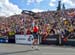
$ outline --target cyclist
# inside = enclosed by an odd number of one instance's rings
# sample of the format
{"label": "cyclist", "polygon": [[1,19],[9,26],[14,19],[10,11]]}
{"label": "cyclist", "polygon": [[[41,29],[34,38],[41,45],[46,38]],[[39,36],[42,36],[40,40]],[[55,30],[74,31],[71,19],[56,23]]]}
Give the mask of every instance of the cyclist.
{"label": "cyclist", "polygon": [[[34,45],[36,49],[38,49],[38,45],[37,47],[38,43],[38,30],[39,30],[38,26],[34,26],[33,29],[33,33],[34,39],[33,44]],[[33,46],[31,47],[34,48]]]}

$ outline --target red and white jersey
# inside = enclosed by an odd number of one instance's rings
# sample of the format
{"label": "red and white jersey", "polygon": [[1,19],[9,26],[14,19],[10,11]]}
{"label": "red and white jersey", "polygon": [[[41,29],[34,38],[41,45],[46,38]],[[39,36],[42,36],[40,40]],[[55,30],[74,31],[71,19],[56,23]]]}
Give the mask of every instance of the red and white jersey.
{"label": "red and white jersey", "polygon": [[38,32],[39,29],[38,26],[34,26],[33,31],[34,32]]}

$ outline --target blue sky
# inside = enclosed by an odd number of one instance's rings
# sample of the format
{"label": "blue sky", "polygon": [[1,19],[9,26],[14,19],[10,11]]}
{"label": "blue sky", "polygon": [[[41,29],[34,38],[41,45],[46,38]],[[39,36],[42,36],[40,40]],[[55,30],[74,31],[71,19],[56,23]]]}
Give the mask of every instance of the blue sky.
{"label": "blue sky", "polygon": [[[0,11],[0,16],[8,16],[16,14],[20,14],[22,11],[23,10],[29,10],[35,12],[39,12],[51,10],[56,10],[56,8],[58,4],[58,1],[60,0],[0,0],[0,9],[1,13]],[[75,0],[61,0],[61,4],[63,4],[64,2],[66,9],[69,8],[75,8]]]}
{"label": "blue sky", "polygon": [[[55,10],[57,6],[57,2],[58,2],[58,0],[57,1],[55,1],[56,6],[51,6],[49,4],[52,0],[40,0],[40,1],[38,0],[36,1],[36,0],[34,1],[34,0],[30,0],[34,2],[31,2],[29,3],[28,0],[10,0],[10,2],[12,2],[14,4],[18,5],[20,9],[24,10],[23,9],[32,10],[32,9],[39,9],[39,10]],[[38,2],[39,1],[39,2]]]}
{"label": "blue sky", "polygon": [[[30,10],[34,9],[45,10],[56,10],[56,8],[58,4],[57,4],[59,0],[10,0],[10,2],[12,2],[14,4],[18,5],[20,9],[23,9],[21,10],[25,9]],[[61,0],[63,5],[64,2],[66,8],[73,8],[75,4],[74,5],[73,0],[72,1],[70,0]],[[31,2],[28,2],[29,1]]]}

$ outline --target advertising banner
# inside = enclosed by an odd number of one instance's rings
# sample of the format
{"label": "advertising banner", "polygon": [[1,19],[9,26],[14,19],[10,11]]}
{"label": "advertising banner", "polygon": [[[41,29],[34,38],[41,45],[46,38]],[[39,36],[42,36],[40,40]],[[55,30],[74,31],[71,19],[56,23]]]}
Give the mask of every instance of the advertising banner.
{"label": "advertising banner", "polygon": [[18,44],[33,44],[34,39],[33,35],[15,35],[15,42]]}
{"label": "advertising banner", "polygon": [[68,36],[62,39],[64,40],[62,41],[64,45],[70,45],[75,46],[75,33],[73,33]]}
{"label": "advertising banner", "polygon": [[59,35],[49,35],[45,38],[46,39],[42,38],[42,44],[43,44],[52,45],[50,44],[58,45],[59,43]]}
{"label": "advertising banner", "polygon": [[8,43],[8,39],[7,38],[3,36],[4,37],[0,37],[0,43]]}
{"label": "advertising banner", "polygon": [[15,35],[9,35],[8,38],[8,43],[15,43]]}

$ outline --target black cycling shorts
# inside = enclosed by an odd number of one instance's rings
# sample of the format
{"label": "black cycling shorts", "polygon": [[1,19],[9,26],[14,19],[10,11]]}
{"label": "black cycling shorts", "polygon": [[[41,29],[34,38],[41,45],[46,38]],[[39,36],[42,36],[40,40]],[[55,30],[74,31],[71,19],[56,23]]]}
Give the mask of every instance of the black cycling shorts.
{"label": "black cycling shorts", "polygon": [[38,35],[35,31],[33,34],[34,39],[38,39]]}

